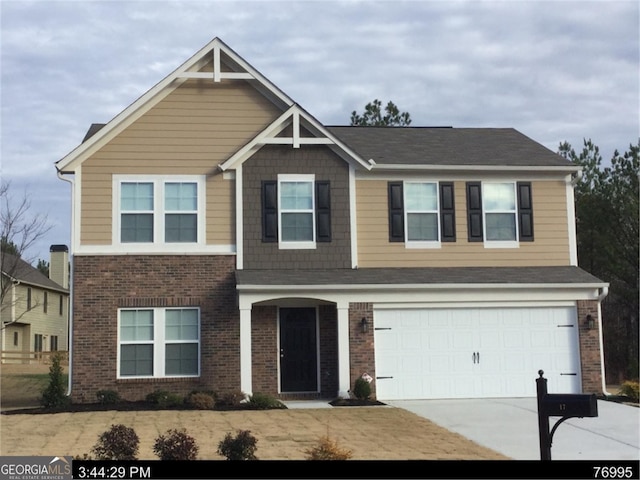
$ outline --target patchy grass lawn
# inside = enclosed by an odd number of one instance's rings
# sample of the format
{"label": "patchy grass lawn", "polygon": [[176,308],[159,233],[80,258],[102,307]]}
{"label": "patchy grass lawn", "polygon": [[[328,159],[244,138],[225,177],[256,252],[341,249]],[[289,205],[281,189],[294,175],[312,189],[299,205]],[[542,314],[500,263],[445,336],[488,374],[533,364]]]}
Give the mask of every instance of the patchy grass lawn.
{"label": "patchy grass lawn", "polygon": [[[39,406],[42,393],[49,383],[48,365],[20,365],[4,364],[0,366],[0,409],[4,410],[16,408],[35,407]],[[68,374],[65,366],[64,382],[68,382]]]}

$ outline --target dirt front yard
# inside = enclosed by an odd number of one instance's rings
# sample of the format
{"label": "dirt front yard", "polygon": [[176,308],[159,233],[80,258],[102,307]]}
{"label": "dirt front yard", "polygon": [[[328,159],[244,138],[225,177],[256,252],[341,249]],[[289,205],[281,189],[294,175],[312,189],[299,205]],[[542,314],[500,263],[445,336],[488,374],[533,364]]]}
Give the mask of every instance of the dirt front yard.
{"label": "dirt front yard", "polygon": [[[158,460],[152,451],[155,438],[170,429],[185,428],[196,440],[200,448],[199,458],[203,460],[217,460],[222,459],[216,452],[218,444],[227,433],[248,430],[258,439],[256,455],[261,460],[305,460],[305,450],[314,446],[322,436],[328,435],[343,447],[352,451],[353,459],[366,460],[500,460],[508,458],[407,411],[387,406],[347,407],[313,408],[258,411],[158,411],[124,412],[113,411],[47,414],[42,415],[22,414],[0,415],[0,456],[32,455],[57,456],[80,456],[88,454],[100,435],[114,424],[122,424],[134,428],[140,439],[139,459]],[[38,405],[39,387],[43,377],[28,378],[31,374],[39,376],[48,373],[48,365],[28,369],[1,365],[0,404],[3,410],[13,401],[13,406]]]}

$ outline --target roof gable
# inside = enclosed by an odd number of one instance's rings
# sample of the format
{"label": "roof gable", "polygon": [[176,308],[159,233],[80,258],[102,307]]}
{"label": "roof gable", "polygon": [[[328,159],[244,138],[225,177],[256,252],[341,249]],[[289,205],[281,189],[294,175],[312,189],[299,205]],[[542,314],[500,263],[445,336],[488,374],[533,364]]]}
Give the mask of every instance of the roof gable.
{"label": "roof gable", "polygon": [[26,284],[63,292],[68,292],[68,290],[49,278],[41,272],[19,257],[2,252],[1,269],[2,273],[11,279]]}
{"label": "roof gable", "polygon": [[[248,81],[259,91],[280,108],[284,110],[294,104],[293,100],[289,97],[249,64],[218,38],[214,39],[197,52],[180,66],[130,105],[105,125],[99,128],[93,128],[99,124],[94,124],[85,137],[80,145],[56,163],[57,170],[64,173],[70,173],[85,160],[103,146],[110,140],[140,117],[184,82],[190,79],[207,79],[213,82],[219,82],[227,80],[237,80]],[[205,68],[210,64],[212,68]]]}
{"label": "roof gable", "polygon": [[[298,148],[302,145],[327,145],[346,161],[351,161],[368,170],[371,169],[371,164],[367,162],[356,152],[351,149],[329,130],[299,106],[294,104],[235,154],[218,167],[223,171],[235,168],[249,158],[263,146],[269,144],[292,145],[293,148]],[[287,127],[291,127],[291,136],[281,135]],[[303,136],[303,129],[309,132],[313,136]]]}

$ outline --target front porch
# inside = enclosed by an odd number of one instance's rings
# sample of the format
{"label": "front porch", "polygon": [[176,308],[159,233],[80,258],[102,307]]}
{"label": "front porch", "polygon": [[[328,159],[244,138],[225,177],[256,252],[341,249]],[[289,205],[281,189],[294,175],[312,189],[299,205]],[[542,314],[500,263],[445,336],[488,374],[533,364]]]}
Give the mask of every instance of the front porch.
{"label": "front porch", "polygon": [[362,318],[366,319],[367,326],[372,325],[372,309],[370,305],[349,304],[324,298],[280,298],[258,299],[254,296],[240,295],[240,322],[241,390],[247,394],[258,392],[273,395],[282,400],[330,400],[339,397],[348,399],[353,379],[366,371],[373,375],[374,361],[372,328],[362,332]]}

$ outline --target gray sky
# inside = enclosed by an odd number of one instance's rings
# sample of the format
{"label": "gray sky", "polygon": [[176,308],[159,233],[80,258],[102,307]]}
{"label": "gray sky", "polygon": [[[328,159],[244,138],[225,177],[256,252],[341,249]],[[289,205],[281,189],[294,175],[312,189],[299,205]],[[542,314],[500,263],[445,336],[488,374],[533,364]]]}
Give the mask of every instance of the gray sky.
{"label": "gray sky", "polygon": [[91,123],[107,122],[215,37],[219,38],[325,125],[348,125],[352,110],[362,111],[365,104],[375,98],[393,103],[411,114],[412,126],[513,127],[554,151],[565,140],[580,151],[585,137],[598,145],[606,162],[617,148],[622,153],[639,138],[639,29],[639,1],[588,1],[539,0],[535,1],[281,1],[53,1],[0,0],[1,138],[0,175],[11,183],[14,196],[30,195],[32,212],[47,215],[53,229],[29,256],[48,259],[49,244],[70,244],[70,186],[57,178],[54,163],[80,143]]}

